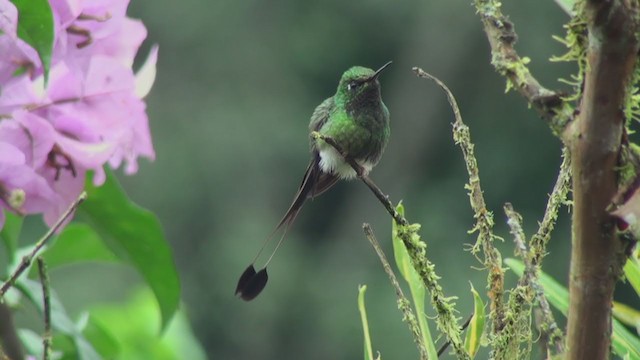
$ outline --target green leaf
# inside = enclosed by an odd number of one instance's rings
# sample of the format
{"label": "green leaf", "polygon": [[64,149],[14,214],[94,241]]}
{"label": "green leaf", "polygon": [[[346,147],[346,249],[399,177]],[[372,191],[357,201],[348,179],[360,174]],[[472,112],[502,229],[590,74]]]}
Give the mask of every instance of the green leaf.
{"label": "green leaf", "polygon": [[110,334],[119,345],[119,352],[116,359],[174,359],[205,360],[206,356],[201,346],[195,337],[185,314],[179,310],[174,316],[162,336],[158,336],[156,329],[162,320],[157,312],[154,295],[146,288],[141,291],[136,291],[126,303],[95,306],[90,311],[90,323],[93,322],[102,328],[106,333]]}
{"label": "green leaf", "polygon": [[478,292],[474,288],[471,284],[471,290],[474,300],[474,313],[467,329],[465,340],[465,349],[472,359],[475,357],[480,347],[485,324],[485,306]]}
{"label": "green leaf", "polygon": [[[631,333],[616,319],[612,319],[613,330],[612,339],[612,346],[615,354],[622,357],[628,356],[629,359],[640,360],[640,339]],[[567,289],[555,281],[554,279],[543,272],[539,272],[540,283],[550,304],[560,311],[563,315],[567,316],[569,305],[569,293]],[[504,263],[519,276],[522,276],[524,269],[524,265],[521,261],[513,259],[505,259]]]}
{"label": "green leaf", "polygon": [[99,323],[90,315],[87,324],[83,331],[85,336],[100,354],[105,359],[112,359],[116,358],[120,351],[120,346],[114,335],[107,329]]}
{"label": "green leaf", "polygon": [[119,260],[109,248],[105,244],[97,233],[88,224],[74,222],[70,224],[64,229],[53,243],[42,255],[46,262],[49,269],[74,263],[90,261],[97,261],[114,262]]}
{"label": "green leaf", "polygon": [[101,187],[94,187],[92,180],[88,178],[86,188],[88,199],[80,206],[79,210],[117,257],[131,264],[140,273],[152,290],[159,305],[162,317],[161,330],[166,327],[179,305],[180,289],[178,274],[172,258],[171,250],[165,238],[159,221],[154,214],[130,201],[111,171],[107,170],[107,179]]}
{"label": "green leaf", "polygon": [[34,48],[37,52],[41,60],[43,66],[45,81],[47,80],[50,67],[54,38],[54,28],[52,10],[47,0],[11,0],[18,10],[18,36]]}
{"label": "green leaf", "polygon": [[[427,320],[425,309],[425,302],[426,292],[421,278],[414,268],[407,250],[402,240],[399,236],[399,226],[392,220],[392,241],[396,265],[405,280],[409,285],[418,320],[419,325],[427,352],[429,359],[437,359],[438,357],[434,342],[432,338]],[[396,211],[402,216],[404,216],[404,206],[400,203],[396,206]]]}
{"label": "green leaf", "polygon": [[43,345],[42,336],[33,331],[29,329],[18,329],[17,333],[21,343],[28,354],[35,355],[38,359],[42,359],[43,349]]}
{"label": "green leaf", "polygon": [[8,263],[14,262],[15,251],[16,251],[21,230],[23,221],[23,217],[17,215],[8,211],[5,211],[5,222],[0,232],[0,237],[2,240],[7,251]]}
{"label": "green leaf", "polygon": [[614,301],[612,310],[615,317],[623,323],[636,328],[640,333],[640,310],[635,309],[625,304]]}
{"label": "green leaf", "polygon": [[[411,274],[416,272],[411,263],[408,253],[404,244],[398,235],[399,225],[394,221],[392,221],[392,241],[394,252],[394,257],[398,268],[404,279],[409,283]],[[402,203],[399,203],[396,208],[396,211],[402,216],[404,216],[404,207]]]}
{"label": "green leaf", "polygon": [[364,297],[367,287],[366,285],[361,285],[358,289],[358,308],[361,316],[361,320],[363,328],[364,336],[364,360],[374,360],[371,342],[369,329],[368,322],[365,305]]}

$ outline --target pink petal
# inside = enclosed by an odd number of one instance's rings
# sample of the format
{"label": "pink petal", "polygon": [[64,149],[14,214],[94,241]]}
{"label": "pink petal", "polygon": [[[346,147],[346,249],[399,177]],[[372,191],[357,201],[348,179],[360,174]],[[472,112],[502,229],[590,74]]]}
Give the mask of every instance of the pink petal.
{"label": "pink petal", "polygon": [[23,165],[25,162],[25,157],[24,153],[15,146],[9,143],[0,140],[0,164],[11,165]]}

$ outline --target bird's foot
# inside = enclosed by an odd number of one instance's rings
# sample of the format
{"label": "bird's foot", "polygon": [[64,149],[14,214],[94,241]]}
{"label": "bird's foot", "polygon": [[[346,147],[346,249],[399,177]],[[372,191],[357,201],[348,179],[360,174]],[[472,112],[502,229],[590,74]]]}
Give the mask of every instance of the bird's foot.
{"label": "bird's foot", "polygon": [[335,139],[329,136],[320,133],[316,131],[311,131],[310,136],[313,140],[318,141],[316,140],[321,140],[330,145],[346,160],[348,160],[348,155],[344,149],[339,145]]}

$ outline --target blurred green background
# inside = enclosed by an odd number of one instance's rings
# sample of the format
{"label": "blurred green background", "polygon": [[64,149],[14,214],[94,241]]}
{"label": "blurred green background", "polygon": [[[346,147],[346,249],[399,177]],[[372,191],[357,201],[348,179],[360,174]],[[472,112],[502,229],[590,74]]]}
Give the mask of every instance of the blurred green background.
{"label": "blurred green background", "polygon": [[[392,137],[382,161],[372,173],[373,180],[396,202],[403,199],[409,221],[423,224],[422,233],[447,295],[458,296],[459,315],[464,318],[472,311],[470,280],[479,291],[485,287],[486,273],[476,269],[482,265],[465,249],[476,237],[467,233],[474,223],[464,185],[468,181],[461,154],[451,139],[452,113],[443,93],[434,83],[416,78],[410,68],[417,65],[446,82],[457,98],[465,121],[471,129],[488,206],[495,212],[496,231],[506,239],[499,245],[505,257],[513,256],[512,242],[505,225],[502,205],[509,201],[524,215],[526,232],[531,235],[540,220],[560,162],[560,145],[545,125],[516,93],[504,94],[505,82],[491,67],[487,41],[470,1],[382,1],[378,0],[276,1],[166,1],[132,0],[129,15],[144,20],[150,37],[140,55],[154,42],[160,45],[157,81],[148,99],[148,113],[158,160],[143,163],[137,176],[121,178],[132,199],[159,215],[173,248],[183,287],[183,307],[210,359],[362,359],[362,332],[356,304],[358,284],[368,284],[367,303],[373,346],[386,359],[416,359],[417,352],[397,306],[394,292],[375,254],[362,233],[362,222],[370,223],[391,258],[390,218],[364,185],[357,182],[343,183],[306,205],[270,267],[270,282],[263,294],[250,304],[233,297],[237,279],[290,203],[309,159],[307,122],[315,106],[334,93],[340,74],[353,64],[376,68],[392,59],[394,63],[381,77],[384,99],[392,115]],[[543,84],[553,89],[568,89],[556,80],[575,71],[571,64],[548,63],[550,56],[563,54],[565,47],[550,37],[565,34],[562,25],[568,18],[552,0],[537,2],[505,2],[504,11],[511,15],[519,35],[518,50],[533,61],[529,67]],[[90,273],[71,270],[59,275],[61,293],[83,282],[105,283],[103,291],[65,297],[65,301],[76,306],[104,299],[104,292],[125,298],[131,283],[136,281],[133,271],[92,266]],[[552,241],[543,268],[566,284],[570,241],[565,209]],[[516,276],[507,273],[511,284]]]}

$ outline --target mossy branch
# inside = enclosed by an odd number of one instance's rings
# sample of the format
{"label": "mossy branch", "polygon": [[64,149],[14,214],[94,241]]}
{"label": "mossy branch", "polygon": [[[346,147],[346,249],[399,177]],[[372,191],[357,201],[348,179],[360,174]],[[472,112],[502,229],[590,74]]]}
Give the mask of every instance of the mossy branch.
{"label": "mossy branch", "polygon": [[480,17],[491,48],[491,62],[496,71],[507,78],[507,90],[514,89],[520,93],[528,102],[548,123],[552,131],[556,136],[561,137],[564,130],[573,117],[574,110],[570,103],[565,100],[561,94],[547,89],[540,84],[528,69],[527,65],[530,60],[525,57],[520,57],[514,48],[517,38],[513,23],[502,13],[500,1],[496,0],[475,0],[475,6]]}
{"label": "mossy branch", "polygon": [[570,170],[571,166],[571,160],[567,149],[563,148],[562,156],[563,158],[555,185],[549,197],[543,218],[535,235],[531,238],[528,251],[520,253],[525,265],[525,273],[529,278],[529,282],[534,291],[537,302],[541,312],[540,330],[548,340],[548,345],[552,347],[556,354],[564,353],[564,335],[562,331],[558,326],[551,311],[549,303],[544,293],[539,281],[539,273],[541,266],[542,259],[546,254],[546,247],[558,216],[558,212],[561,205],[568,202],[567,197],[570,187],[571,174]]}
{"label": "mossy branch", "polygon": [[556,223],[560,206],[567,203],[567,196],[570,189],[571,171],[571,160],[567,148],[563,148],[562,153],[563,160],[561,164],[558,176],[556,182],[548,200],[543,218],[535,235],[531,238],[529,251],[527,255],[531,264],[539,269],[543,258],[546,254],[546,247]]}
{"label": "mossy branch", "polygon": [[439,276],[435,273],[435,266],[426,258],[426,245],[420,238],[418,232],[420,224],[411,224],[400,214],[393,207],[388,197],[380,189],[363,171],[362,167],[342,149],[340,145],[332,138],[313,131],[310,136],[317,141],[321,140],[334,147],[337,151],[354,170],[360,179],[365,183],[387,210],[398,226],[398,235],[403,242],[410,256],[412,264],[430,294],[432,307],[437,311],[436,323],[438,328],[451,343],[459,359],[470,359],[465,350],[461,334],[462,330],[458,323],[452,297],[446,297],[441,287],[438,283]]}
{"label": "mossy branch", "polygon": [[[494,344],[493,354],[495,359],[520,359],[524,355],[521,350],[520,343],[527,342],[530,351],[532,340],[531,328],[529,322],[531,315],[532,303],[534,296],[534,292],[531,285],[532,275],[530,266],[520,278],[516,287],[509,292],[504,328],[494,339]],[[527,258],[526,238],[522,226],[522,219],[519,213],[515,211],[510,203],[504,205],[504,210],[507,217],[507,222],[515,244],[515,253],[523,258]],[[531,263],[525,260],[525,263]]]}
{"label": "mossy branch", "polygon": [[420,226],[419,224],[413,224],[406,226],[398,225],[397,230],[398,237],[402,240],[411,258],[412,264],[428,290],[431,298],[431,303],[436,312],[436,323],[438,328],[445,336],[451,344],[455,352],[458,359],[470,359],[464,347],[461,334],[461,328],[458,324],[458,320],[455,315],[456,311],[455,308],[454,297],[446,297],[442,288],[437,281],[441,278],[435,273],[435,266],[426,256],[426,245],[421,239],[418,233]]}
{"label": "mossy branch", "polygon": [[416,313],[412,307],[410,301],[406,298],[392,269],[369,224],[363,223],[363,229],[364,233],[376,252],[395,290],[398,301],[398,306],[403,314],[403,320],[406,321],[413,336],[419,352],[421,360],[426,360],[428,357],[426,347],[422,340],[423,339],[419,325],[417,321]]}
{"label": "mossy branch", "polygon": [[455,99],[449,89],[438,79],[417,67],[413,69],[419,77],[433,80],[444,90],[454,113],[455,119],[453,126],[453,136],[455,143],[459,145],[462,151],[470,181],[465,187],[469,192],[470,201],[476,223],[471,231],[479,233],[476,244],[472,247],[472,252],[476,253],[482,248],[484,256],[483,264],[489,271],[488,277],[489,297],[491,301],[490,310],[491,331],[493,335],[499,333],[504,326],[505,308],[503,299],[504,293],[504,271],[502,267],[502,260],[500,252],[494,247],[493,242],[497,237],[493,234],[493,214],[487,210],[480,182],[479,171],[473,148],[475,147],[471,141],[469,129],[463,121]]}

